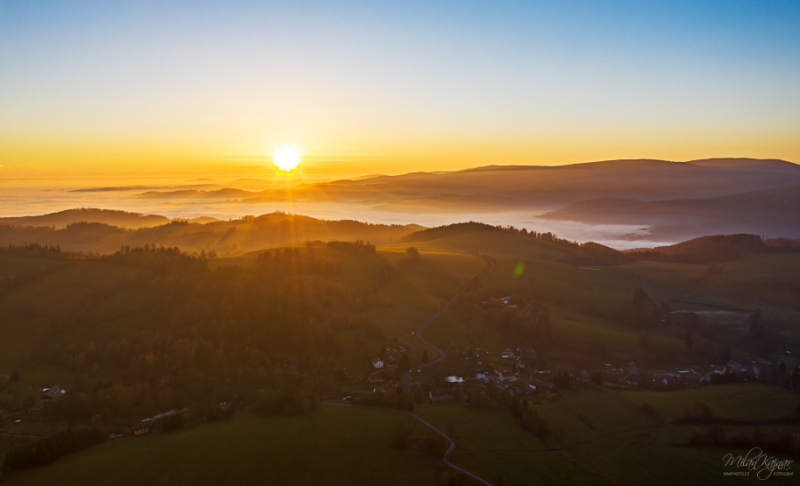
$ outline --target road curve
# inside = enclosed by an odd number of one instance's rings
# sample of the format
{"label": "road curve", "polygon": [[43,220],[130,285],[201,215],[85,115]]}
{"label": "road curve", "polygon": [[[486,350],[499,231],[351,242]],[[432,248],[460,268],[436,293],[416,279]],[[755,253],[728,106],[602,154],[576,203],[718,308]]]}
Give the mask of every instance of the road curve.
{"label": "road curve", "polygon": [[443,432],[419,416],[412,412],[401,410],[380,407],[360,406],[355,406],[348,404],[328,402],[321,402],[321,404],[348,407],[356,409],[359,408],[367,408],[376,410],[389,411],[405,414],[414,418],[422,423],[435,432],[446,438],[449,444],[448,448],[445,453],[442,460],[449,467],[461,473],[474,479],[484,485],[489,486],[495,486],[491,482],[473,473],[450,462],[449,458],[450,454],[454,451],[456,446],[455,441]]}
{"label": "road curve", "polygon": [[[415,368],[416,371],[443,361],[446,357],[446,353],[428,341],[422,336],[422,332],[449,308],[452,303],[475,281],[485,276],[494,269],[494,262],[491,262],[488,269],[478,275],[462,286],[450,300],[415,332],[415,336],[420,342],[438,353],[438,357],[434,360],[420,365]],[[410,375],[411,371],[407,371],[405,375]]]}

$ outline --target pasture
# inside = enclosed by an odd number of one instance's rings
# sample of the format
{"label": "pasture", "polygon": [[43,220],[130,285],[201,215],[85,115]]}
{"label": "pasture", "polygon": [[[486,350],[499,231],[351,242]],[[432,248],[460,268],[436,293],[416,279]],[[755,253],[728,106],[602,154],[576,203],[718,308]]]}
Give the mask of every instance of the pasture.
{"label": "pasture", "polygon": [[446,467],[432,458],[409,451],[393,449],[390,445],[391,433],[398,423],[410,426],[420,435],[425,430],[423,425],[411,417],[388,411],[322,405],[318,411],[306,416],[287,417],[279,416],[261,417],[249,416],[211,423],[167,433],[115,440],[67,456],[45,467],[10,474],[4,481],[7,485],[41,484],[85,485],[112,484],[123,486],[148,485],[290,484],[297,485],[342,484],[437,485]]}
{"label": "pasture", "polygon": [[453,463],[467,468],[493,481],[500,476],[504,477],[504,484],[514,486],[531,484],[532,480],[537,484],[561,484],[572,482],[579,484],[608,484],[602,479],[564,460],[546,444],[521,428],[517,422],[505,408],[471,409],[453,403],[431,405],[418,407],[417,413],[441,430],[451,432],[457,446],[450,458]]}
{"label": "pasture", "polygon": [[647,401],[654,405],[658,414],[669,421],[684,417],[684,409],[692,407],[697,402],[705,403],[711,406],[716,417],[735,420],[780,420],[788,416],[800,403],[800,395],[777,386],[754,383],[709,386],[693,389],[688,389],[665,392],[619,392],[620,396],[637,405]]}

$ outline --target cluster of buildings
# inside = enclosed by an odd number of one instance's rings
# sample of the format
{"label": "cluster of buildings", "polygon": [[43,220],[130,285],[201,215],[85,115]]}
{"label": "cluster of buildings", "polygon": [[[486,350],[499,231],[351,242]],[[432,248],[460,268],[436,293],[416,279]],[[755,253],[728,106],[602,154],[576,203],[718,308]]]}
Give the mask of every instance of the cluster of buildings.
{"label": "cluster of buildings", "polygon": [[732,373],[744,376],[749,376],[756,379],[761,379],[767,377],[768,374],[773,366],[771,362],[761,358],[756,358],[754,359],[732,359],[728,361],[726,365],[728,370]]}
{"label": "cluster of buildings", "polygon": [[41,406],[57,398],[66,394],[66,390],[59,386],[54,386],[51,388],[42,388],[39,392],[38,398],[26,398],[23,402],[23,407],[27,409],[36,410],[40,410]]}
{"label": "cluster of buildings", "polygon": [[388,347],[384,350],[385,358],[377,357],[372,358],[371,362],[372,366],[375,371],[368,376],[368,381],[372,383],[380,383],[384,381],[382,374],[383,371],[387,369],[396,369],[400,364],[404,356],[408,350],[405,346],[400,345],[392,347]]}
{"label": "cluster of buildings", "polygon": [[639,365],[632,361],[625,365],[616,364],[607,364],[603,374],[605,382],[616,383],[624,385],[651,388],[697,387],[703,384],[712,383],[715,375],[724,375],[729,373],[741,378],[766,379],[771,371],[775,368],[774,364],[762,358],[745,358],[743,359],[731,359],[724,365],[713,365],[707,368],[701,368],[695,367],[677,371],[653,370],[646,373],[640,371]]}
{"label": "cluster of buildings", "polygon": [[[485,361],[478,361],[472,376],[466,379],[459,381],[451,388],[443,388],[431,390],[429,394],[430,400],[435,403],[451,400],[456,400],[465,405],[471,404],[467,389],[485,389],[489,387],[507,393],[512,396],[524,396],[539,392],[549,392],[555,390],[555,385],[551,382],[533,378],[520,379],[521,375],[536,376],[538,372],[550,374],[549,368],[533,366],[532,362],[537,358],[537,352],[530,346],[510,346],[501,353],[500,357],[505,360],[504,364],[498,364]],[[469,350],[462,352],[462,358],[481,357],[481,349]]]}

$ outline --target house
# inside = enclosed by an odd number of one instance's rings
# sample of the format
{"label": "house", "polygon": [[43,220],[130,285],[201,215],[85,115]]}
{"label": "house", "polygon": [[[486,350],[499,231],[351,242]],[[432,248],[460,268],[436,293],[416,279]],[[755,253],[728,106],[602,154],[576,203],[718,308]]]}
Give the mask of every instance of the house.
{"label": "house", "polygon": [[537,355],[536,351],[530,346],[518,346],[517,350],[519,358],[526,359],[536,359]]}
{"label": "house", "polygon": [[469,398],[466,392],[462,389],[458,389],[455,394],[455,398],[459,400],[463,405],[466,405],[469,399]]}
{"label": "house", "polygon": [[727,366],[729,367],[732,372],[741,373],[745,373],[748,371],[749,365],[739,361],[731,359],[727,362]]}
{"label": "house", "polygon": [[415,387],[417,383],[411,378],[410,374],[406,374],[403,378],[403,386],[407,388],[411,388]]}
{"label": "house", "polygon": [[383,368],[384,366],[384,362],[378,357],[376,357],[372,359],[372,364],[374,368],[379,369]]}
{"label": "house", "polygon": [[639,365],[637,365],[634,361],[630,361],[627,365],[627,373],[630,375],[638,375],[640,370]]}
{"label": "house", "polygon": [[517,359],[517,362],[516,360],[515,365],[516,369],[520,370],[521,369],[525,369],[526,367],[526,366],[522,360],[523,359]]}
{"label": "house", "polygon": [[370,374],[368,378],[368,381],[372,383],[377,383],[382,382],[384,381],[381,375],[381,372],[377,372]]}
{"label": "house", "polygon": [[551,391],[555,390],[555,384],[549,382],[545,382],[540,380],[530,379],[532,380],[529,380],[531,385],[536,386],[534,387],[539,388]]}
{"label": "house", "polygon": [[156,420],[146,420],[140,423],[132,426],[132,435],[137,436],[146,434],[150,432]]}
{"label": "house", "polygon": [[516,356],[511,348],[508,348],[502,352],[501,357],[505,359],[512,359]]}
{"label": "house", "polygon": [[441,401],[453,400],[455,398],[454,389],[437,389],[431,391],[429,395],[431,400],[434,402]]}
{"label": "house", "polygon": [[637,375],[627,375],[622,381],[626,384],[630,386],[638,386],[639,384],[639,376]]}
{"label": "house", "polygon": [[46,388],[42,389],[43,395],[41,398],[43,400],[50,400],[54,399],[58,396],[65,394],[67,391],[58,386],[54,386],[53,388]]}
{"label": "house", "polygon": [[502,375],[502,373],[507,373],[509,370],[506,368],[502,366],[498,366],[494,368],[497,375]]}
{"label": "house", "polygon": [[489,364],[478,361],[478,366],[476,366],[475,371],[477,373],[485,373],[490,372],[492,368]]}

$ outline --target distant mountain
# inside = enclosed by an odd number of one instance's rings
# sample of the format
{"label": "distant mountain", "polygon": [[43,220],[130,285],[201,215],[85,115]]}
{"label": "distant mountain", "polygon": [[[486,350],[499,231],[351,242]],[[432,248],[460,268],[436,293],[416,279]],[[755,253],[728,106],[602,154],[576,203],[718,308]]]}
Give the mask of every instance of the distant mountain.
{"label": "distant mountain", "polygon": [[740,158],[713,158],[709,159],[703,159],[688,161],[689,164],[707,167],[760,167],[762,168],[769,167],[790,168],[797,165],[787,161],[778,159],[762,159]]}
{"label": "distant mountain", "polygon": [[702,264],[713,262],[723,262],[737,260],[749,255],[758,254],[800,251],[800,247],[780,246],[771,246],[764,243],[760,236],[751,234],[734,234],[730,235],[719,235],[705,236],[682,242],[674,245],[658,247],[650,249],[639,249],[624,251],[625,255],[632,259]]}
{"label": "distant mountain", "polygon": [[500,196],[470,195],[446,195],[417,198],[401,199],[373,207],[374,210],[408,213],[424,214],[431,211],[441,213],[488,213],[508,210],[514,208],[519,210],[526,209],[528,205],[525,201]]}
{"label": "distant mountain", "polygon": [[158,215],[147,215],[123,211],[89,208],[72,209],[50,214],[37,216],[13,217],[0,218],[0,225],[41,226],[52,226],[58,228],[64,228],[68,225],[81,222],[94,223],[101,223],[121,227],[133,229],[152,227],[169,223],[171,219]]}
{"label": "distant mountain", "polygon": [[139,195],[140,198],[147,199],[191,199],[195,198],[210,199],[239,199],[247,197],[254,197],[258,195],[258,192],[247,191],[234,188],[225,188],[217,190],[180,190],[164,192],[154,191],[146,192]]}
{"label": "distant mountain", "polygon": [[379,210],[409,213],[496,212],[522,210],[540,212],[558,209],[581,200],[605,197],[620,197],[644,201],[722,196],[756,190],[800,185],[800,166],[790,162],[772,159],[708,159],[689,162],[676,162],[648,159],[602,161],[560,166],[488,166],[450,172],[417,172],[394,176],[380,175],[321,183],[298,184],[290,188],[276,187],[257,192],[239,190],[148,192],[140,197],[151,199],[186,199],[209,198],[225,199],[231,204],[253,204],[289,201],[314,203],[337,202],[367,205]]}
{"label": "distant mountain", "polygon": [[548,212],[537,217],[545,219],[575,221],[591,224],[619,224],[656,226],[655,231],[676,236],[680,239],[690,236],[706,235],[710,233],[756,233],[775,237],[779,236],[800,237],[800,186],[760,190],[720,197],[656,201],[644,201],[622,198],[597,198],[574,203],[560,210]]}
{"label": "distant mountain", "polygon": [[418,172],[395,176],[380,176],[363,180],[347,180],[297,186],[290,191],[266,190],[257,197],[242,201],[252,203],[291,199],[310,202],[338,201],[370,205],[382,210],[405,212],[468,212],[495,212],[525,209],[544,211],[557,209],[581,200],[603,197],[621,197],[647,201],[663,199],[679,199],[720,196],[762,189],[800,185],[800,166],[785,161],[738,159],[733,162],[699,161],[698,164],[645,159],[604,161],[562,166],[488,166],[451,172],[433,173]]}
{"label": "distant mountain", "polygon": [[214,222],[221,221],[217,218],[210,217],[204,216],[199,217],[193,218],[188,221],[191,223],[204,224]]}
{"label": "distant mountain", "polygon": [[234,254],[272,246],[293,245],[316,240],[328,241],[333,240],[347,241],[362,240],[377,244],[386,244],[425,227],[417,225],[395,225],[373,224],[347,220],[329,221],[278,212],[255,217],[250,216],[239,220],[226,221],[214,220],[204,224],[192,224],[184,220],[175,220],[170,223],[154,227],[132,230],[97,222],[78,222],[61,229],[53,229],[51,225],[38,226],[0,225],[0,246],[34,243],[49,245],[59,245],[65,251],[96,251],[102,253],[116,252],[122,245],[141,246],[152,244],[180,248],[185,251],[215,250],[222,254]]}

